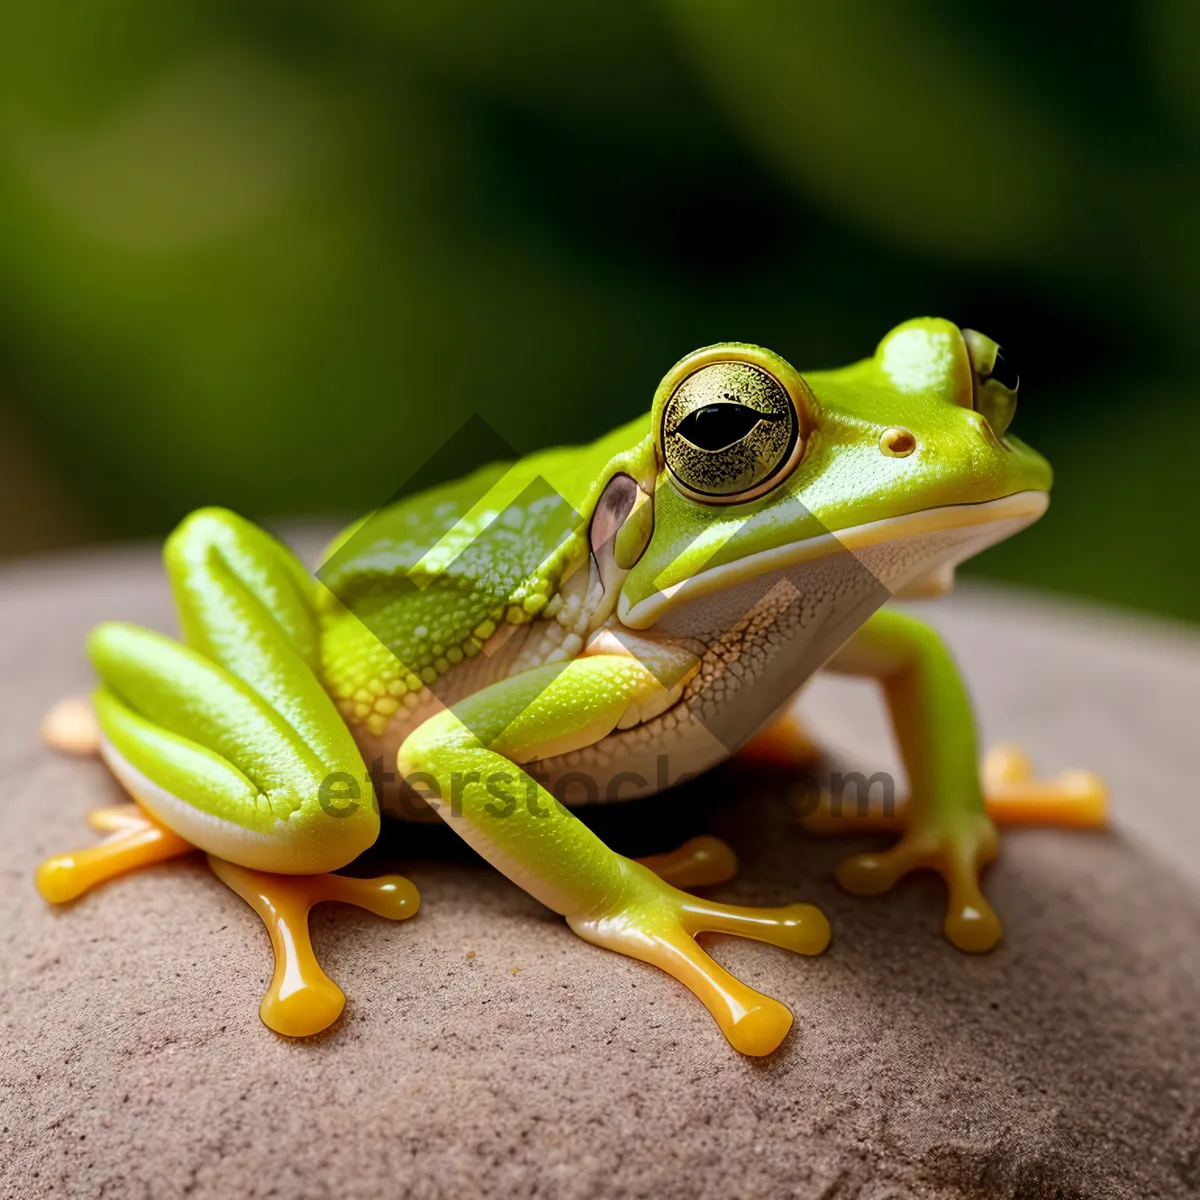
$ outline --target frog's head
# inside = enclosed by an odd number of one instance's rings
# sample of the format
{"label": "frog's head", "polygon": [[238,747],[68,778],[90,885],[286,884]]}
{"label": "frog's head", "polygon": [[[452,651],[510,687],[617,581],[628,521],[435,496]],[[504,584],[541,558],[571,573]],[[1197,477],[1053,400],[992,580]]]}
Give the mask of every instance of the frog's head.
{"label": "frog's head", "polygon": [[643,629],[687,601],[834,555],[850,556],[888,593],[927,589],[950,578],[954,564],[1036,520],[1046,509],[1052,473],[1047,461],[1010,434],[1018,383],[994,341],[941,319],[908,320],[887,334],[872,357],[842,369],[801,375],[778,355],[753,345],[715,345],[688,355],[662,380],[651,413],[655,450],[652,522],[642,521],[638,546],[622,550],[631,568],[622,585],[618,611],[625,624]]}

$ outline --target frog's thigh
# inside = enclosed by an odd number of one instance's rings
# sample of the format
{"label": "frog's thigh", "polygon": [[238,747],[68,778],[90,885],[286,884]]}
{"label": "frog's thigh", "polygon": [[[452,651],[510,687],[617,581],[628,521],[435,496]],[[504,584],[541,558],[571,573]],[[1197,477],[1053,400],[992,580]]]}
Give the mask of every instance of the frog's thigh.
{"label": "frog's thigh", "polygon": [[249,686],[197,652],[153,632],[126,625],[108,623],[93,633],[88,650],[104,682],[93,698],[103,737],[100,752],[120,783],[155,818],[190,843],[242,866],[283,873],[317,873],[342,867],[374,842],[379,821],[360,756],[333,710],[327,740],[302,735]]}
{"label": "frog's thigh", "polygon": [[996,832],[985,810],[979,782],[974,717],[961,675],[940,636],[929,626],[905,614],[885,609],[871,617],[829,664],[833,670],[874,677],[882,683],[891,719],[910,780],[911,794],[901,818],[904,833],[892,848],[879,854],[858,854],[840,864],[838,880],[850,890],[871,894],[885,891],[912,869],[929,868],[941,873],[948,887],[948,905],[943,927],[946,936],[962,950],[989,950],[1001,937],[1001,925],[980,891],[979,872],[995,855]]}
{"label": "frog's thigh", "polygon": [[205,509],[189,515],[168,539],[164,554],[187,646],[127,625],[103,625],[91,638],[89,652],[105,684],[96,697],[105,757],[123,784],[159,820],[202,849],[245,867],[284,873],[320,873],[345,865],[376,840],[379,819],[359,750],[316,675],[320,638],[313,600],[316,585],[293,554],[263,531],[227,510]]}
{"label": "frog's thigh", "polygon": [[331,741],[340,752],[354,751],[348,731],[338,741],[333,732],[344,726],[316,677],[320,653],[319,627],[314,605],[316,583],[292,552],[254,524],[225,509],[207,508],[191,513],[172,533],[164,546],[164,560],[178,610],[185,644],[236,677],[286,721],[301,738],[319,747]]}
{"label": "frog's thigh", "polygon": [[[371,844],[378,831],[378,816],[358,749],[314,673],[320,646],[313,597],[315,585],[295,556],[263,531],[226,510],[205,509],[186,518],[167,541],[164,556],[187,645],[121,622],[101,625],[89,640],[89,653],[103,684],[94,697],[102,755],[121,783],[154,818],[184,840],[244,866],[290,873],[320,872],[342,866]],[[114,870],[120,858],[109,853],[105,863]]]}
{"label": "frog's thigh", "polygon": [[813,907],[747,908],[704,902],[672,887],[643,866],[615,853],[516,764],[559,755],[595,742],[613,730],[629,703],[662,685],[632,656],[600,655],[578,659],[563,668],[542,668],[497,684],[425,722],[407,738],[398,755],[401,774],[421,772],[438,783],[440,816],[499,870],[567,919],[572,929],[586,940],[659,966],[689,987],[706,1005],[734,1047],[748,1054],[767,1054],[779,1044],[792,1021],[785,1006],[735,980],[697,946],[694,935],[711,930],[754,938],[806,953],[817,953],[826,946],[830,930],[824,917]]}

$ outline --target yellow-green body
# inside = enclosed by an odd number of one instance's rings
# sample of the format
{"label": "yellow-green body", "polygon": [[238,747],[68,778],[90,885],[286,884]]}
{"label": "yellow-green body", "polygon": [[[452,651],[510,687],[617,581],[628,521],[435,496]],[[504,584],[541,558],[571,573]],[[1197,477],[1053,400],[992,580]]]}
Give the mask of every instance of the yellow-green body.
{"label": "yellow-green body", "polygon": [[[165,555],[181,615],[183,644],[126,624],[100,626],[89,647],[103,683],[96,697],[106,760],[141,805],[191,843],[242,866],[292,874],[337,870],[374,842],[380,808],[418,819],[438,816],[587,939],[659,963],[701,993],[739,1049],[762,1054],[781,1039],[791,1017],[773,1000],[731,1001],[687,947],[696,930],[725,927],[703,906],[609,849],[568,808],[644,795],[722,760],[772,720],[814,670],[826,665],[883,679],[913,786],[906,837],[889,854],[851,859],[840,876],[847,885],[875,891],[912,866],[937,866],[951,886],[946,933],[963,948],[986,949],[1000,930],[973,882],[995,843],[979,790],[973,720],[960,677],[939,639],[917,620],[880,609],[895,592],[944,587],[955,563],[1038,518],[1052,480],[1046,461],[1007,433],[1016,391],[1000,382],[995,343],[943,321],[922,318],[896,328],[864,362],[803,376],[771,352],[732,343],[692,354],[664,378],[648,414],[587,446],[545,451],[392,504],[343,534],[315,578],[268,535],[222,509],[193,513],[170,538]],[[829,933],[818,913],[769,917],[795,931],[793,949],[820,950]]]}

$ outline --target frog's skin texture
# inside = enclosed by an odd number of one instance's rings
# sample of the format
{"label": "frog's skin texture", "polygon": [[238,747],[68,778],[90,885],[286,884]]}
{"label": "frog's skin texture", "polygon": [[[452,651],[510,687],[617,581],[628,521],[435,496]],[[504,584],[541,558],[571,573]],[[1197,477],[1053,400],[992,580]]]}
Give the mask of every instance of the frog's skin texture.
{"label": "frog's skin texture", "polygon": [[[979,890],[978,870],[994,856],[997,838],[981,789],[974,724],[963,681],[938,635],[914,617],[881,608],[894,593],[944,591],[957,562],[1034,521],[1046,509],[1052,474],[1046,461],[1007,432],[1016,399],[991,340],[938,319],[914,319],[894,329],[866,361],[804,376],[772,352],[735,343],[711,347],[684,358],[661,383],[649,413],[586,447],[545,451],[393,504],[344,534],[315,580],[286,548],[235,514],[210,508],[190,515],[166,542],[165,559],[181,618],[182,643],[124,623],[99,626],[88,649],[102,682],[95,696],[101,754],[140,808],[145,851],[116,842],[120,868],[193,845],[268,918],[272,876],[321,876],[345,866],[376,841],[380,820],[365,763],[387,811],[444,821],[500,870],[560,915],[581,938],[661,966],[698,994],[738,1050],[761,1055],[777,1047],[792,1021],[787,1008],[735,981],[696,946],[695,934],[716,929],[816,954],[830,938],[826,919],[810,905],[751,910],[702,901],[676,888],[726,877],[733,869],[710,844],[641,865],[613,852],[569,811],[569,804],[644,795],[723,760],[757,734],[749,749],[800,761],[802,748],[774,718],[819,666],[881,681],[912,788],[892,848],[843,862],[838,879],[852,891],[881,892],[914,867],[937,869],[948,883],[945,935],[963,950],[990,949],[1001,926]],[[299,926],[309,903],[338,894],[338,885],[275,884]],[[73,872],[83,855],[46,864],[40,883],[53,899],[82,890]],[[314,1032],[341,1008],[327,997],[316,1016],[265,1021],[288,1032]],[[389,886],[393,917],[415,912],[416,894],[395,880]],[[1099,820],[1096,784],[1067,790]],[[1024,781],[997,768],[997,792]],[[1040,798],[1056,804],[1064,789],[1042,788]]]}

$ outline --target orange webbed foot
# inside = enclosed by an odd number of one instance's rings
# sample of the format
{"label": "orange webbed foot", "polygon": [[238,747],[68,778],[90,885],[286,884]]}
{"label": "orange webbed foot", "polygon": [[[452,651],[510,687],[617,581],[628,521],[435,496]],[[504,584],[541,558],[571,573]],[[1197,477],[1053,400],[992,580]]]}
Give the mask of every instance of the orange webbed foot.
{"label": "orange webbed foot", "polygon": [[[588,941],[659,967],[686,986],[705,1005],[730,1043],[741,1053],[759,1057],[777,1049],[793,1023],[787,1006],[745,984],[722,967],[697,944],[699,935],[717,933],[757,940],[807,955],[821,954],[830,940],[830,927],[822,912],[808,904],[794,904],[778,907],[751,907],[707,901],[676,889],[648,872],[633,876],[634,889],[614,911],[567,919],[574,932]],[[629,865],[640,873],[640,864]]]}
{"label": "orange webbed foot", "polygon": [[942,875],[947,887],[947,906],[942,928],[946,937],[956,947],[971,954],[990,951],[1002,937],[1002,925],[982,893],[979,880],[981,870],[995,857],[997,840],[993,823],[984,815],[937,822],[906,832],[894,845],[884,851],[854,855],[842,861],[835,872],[839,883],[849,891],[872,896],[888,891],[900,878],[917,869],[930,869]]}
{"label": "orange webbed foot", "polygon": [[[1100,776],[1085,770],[1068,770],[1049,780],[1036,777],[1029,756],[1013,745],[999,745],[986,755],[979,770],[987,816],[998,826],[1052,826],[1076,828],[1103,828],[1107,821],[1108,790]],[[884,795],[872,793],[851,803],[824,792],[814,811],[800,816],[800,824],[809,832],[817,834],[841,834],[899,832],[904,830],[907,801],[890,802]]]}
{"label": "orange webbed foot", "polygon": [[43,742],[51,748],[63,753],[84,757],[96,755],[99,751],[100,731],[91,702],[83,697],[72,696],[59,701],[43,717],[40,727],[40,732]]}
{"label": "orange webbed foot", "polygon": [[332,901],[355,905],[391,920],[403,920],[417,913],[420,896],[411,881],[395,874],[365,880],[336,874],[282,875],[248,869],[210,855],[207,860],[216,876],[256,911],[269,932],[275,960],[273,978],[260,1007],[260,1018],[271,1030],[289,1037],[307,1037],[324,1031],[338,1019],[345,1005],[345,994],[321,969],[312,946],[307,917],[315,904]]}
{"label": "orange webbed foot", "polygon": [[1052,779],[1044,780],[1036,778],[1030,758],[1016,746],[1006,744],[997,747],[987,754],[981,767],[981,779],[989,816],[999,825],[1042,825],[1091,828],[1102,828],[1107,822],[1108,789],[1098,774],[1083,770],[1068,770]]}
{"label": "orange webbed foot", "polygon": [[51,903],[60,904],[73,900],[100,883],[130,872],[189,853],[194,847],[148,815],[134,803],[92,811],[86,819],[93,829],[110,835],[97,845],[73,852],[52,856],[42,863],[36,872],[36,884],[43,897]]}

